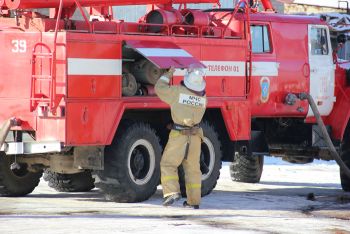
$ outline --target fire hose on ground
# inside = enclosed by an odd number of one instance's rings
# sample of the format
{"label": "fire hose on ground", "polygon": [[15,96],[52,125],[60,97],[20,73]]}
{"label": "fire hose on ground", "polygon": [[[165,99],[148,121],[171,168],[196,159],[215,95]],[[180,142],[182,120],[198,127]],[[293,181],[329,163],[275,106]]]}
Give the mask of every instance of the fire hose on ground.
{"label": "fire hose on ground", "polygon": [[328,133],[324,123],[316,105],[311,95],[306,93],[300,93],[299,96],[300,100],[304,100],[307,99],[316,119],[317,123],[321,130],[323,136],[329,148],[331,155],[335,161],[336,161],[340,168],[345,173],[348,178],[350,178],[350,170],[341,158],[338,153],[334,146],[332,141]]}

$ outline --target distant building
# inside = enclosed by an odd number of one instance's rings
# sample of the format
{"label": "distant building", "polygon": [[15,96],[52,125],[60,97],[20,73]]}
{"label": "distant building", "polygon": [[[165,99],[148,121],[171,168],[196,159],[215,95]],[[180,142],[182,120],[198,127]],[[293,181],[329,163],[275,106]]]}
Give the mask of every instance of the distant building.
{"label": "distant building", "polygon": [[[121,20],[136,22],[141,16],[145,15],[146,11],[146,6],[142,5],[144,6],[127,6],[113,7],[114,13],[115,18]],[[276,0],[272,0],[272,2],[275,8],[278,13],[284,13],[284,4]],[[205,9],[212,8],[212,4],[189,4],[188,6],[191,8],[196,8]],[[224,8],[233,8],[233,1],[231,0],[220,0],[221,7]]]}
{"label": "distant building", "polygon": [[[299,14],[301,13],[308,14],[330,12],[346,12],[348,7],[350,6],[350,0],[294,0],[291,4],[283,3],[277,0],[271,0],[274,7],[278,13],[294,14],[295,13]],[[140,17],[146,14],[146,5],[137,5],[135,6],[119,6],[113,7],[114,15],[115,19],[133,22],[137,21]],[[220,0],[221,8],[233,8],[233,0]],[[212,4],[189,4],[189,7],[193,8],[197,8],[204,9],[212,8]],[[75,18],[80,18],[78,11]],[[47,10],[43,12],[47,15]]]}
{"label": "distant building", "polygon": [[343,12],[347,12],[348,8],[349,8],[350,0],[298,0],[294,0],[293,3],[289,4],[285,4],[285,13],[289,14],[298,13],[312,14],[316,13]]}

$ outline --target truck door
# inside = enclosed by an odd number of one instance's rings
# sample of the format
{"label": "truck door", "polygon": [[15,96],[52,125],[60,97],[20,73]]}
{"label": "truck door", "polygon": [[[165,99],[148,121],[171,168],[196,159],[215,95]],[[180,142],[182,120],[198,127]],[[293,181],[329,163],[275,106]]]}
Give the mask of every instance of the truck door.
{"label": "truck door", "polygon": [[250,99],[252,103],[252,115],[271,115],[276,112],[274,103],[276,98],[279,70],[279,66],[276,61],[276,54],[271,35],[271,28],[269,23],[265,22],[252,22],[250,27],[252,43],[252,65],[251,88],[251,92]]}
{"label": "truck door", "polygon": [[[321,25],[309,25],[308,28],[309,59],[310,71],[310,93],[314,100],[316,104],[321,115],[324,116],[328,115],[332,110],[335,99],[334,93],[335,83],[335,66],[333,62],[333,58],[331,49],[331,45],[329,35],[329,30],[327,26]],[[310,107],[307,116],[314,116],[314,115]]]}

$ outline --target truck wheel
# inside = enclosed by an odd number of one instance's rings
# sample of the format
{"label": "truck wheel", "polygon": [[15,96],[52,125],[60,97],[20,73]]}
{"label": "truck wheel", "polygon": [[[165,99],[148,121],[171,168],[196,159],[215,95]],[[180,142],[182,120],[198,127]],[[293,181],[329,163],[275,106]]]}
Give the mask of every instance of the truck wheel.
{"label": "truck wheel", "polygon": [[262,174],[263,168],[264,156],[262,155],[249,155],[237,152],[236,153],[234,159],[231,165],[230,166],[230,171],[231,179],[234,181],[248,183],[258,183],[260,180]]}
{"label": "truck wheel", "polygon": [[87,192],[91,190],[95,187],[94,184],[94,179],[93,179],[90,171],[85,171],[80,173],[72,174],[64,174],[53,172],[49,170],[45,170],[43,176],[44,180],[48,182],[48,186],[55,189],[56,191],[63,192]]}
{"label": "truck wheel", "polygon": [[38,172],[34,173],[27,170],[27,164],[20,164],[20,169],[15,169],[11,171],[10,166],[14,161],[14,157],[7,155],[2,151],[0,154],[0,196],[9,196],[13,197],[20,196],[24,196],[32,192],[39,183],[40,179],[42,175],[42,172]]}
{"label": "truck wheel", "polygon": [[[204,133],[204,139],[201,146],[200,164],[200,168],[202,173],[202,177],[201,194],[203,196],[210,194],[215,187],[219,178],[220,174],[221,164],[222,166],[221,157],[222,159],[221,145],[214,127],[207,122],[203,122],[201,125]],[[186,193],[184,171],[181,165],[179,168],[179,176],[180,188],[182,196],[186,198]]]}
{"label": "truck wheel", "polygon": [[[349,136],[344,136],[343,142],[341,144],[341,155],[340,155],[347,167],[350,167],[350,141]],[[350,192],[350,178],[348,177],[347,176],[341,168],[340,171],[340,176],[342,189],[347,192]]]}
{"label": "truck wheel", "polygon": [[138,202],[146,200],[154,194],[160,181],[160,167],[161,147],[157,136],[152,128],[147,123],[123,122],[117,132],[111,145],[105,148],[105,153],[104,170],[95,172],[95,185],[102,190],[105,195],[106,199],[118,202]]}

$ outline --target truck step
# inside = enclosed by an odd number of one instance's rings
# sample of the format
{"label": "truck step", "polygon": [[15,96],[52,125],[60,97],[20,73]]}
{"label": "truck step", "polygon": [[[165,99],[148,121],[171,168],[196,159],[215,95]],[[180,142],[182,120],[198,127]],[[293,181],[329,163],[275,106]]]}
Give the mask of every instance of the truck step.
{"label": "truck step", "polygon": [[52,80],[52,76],[50,75],[32,75],[32,78],[35,78],[37,80],[44,80],[51,81]]}
{"label": "truck step", "polygon": [[51,53],[33,53],[33,56],[38,57],[52,58],[53,56],[53,54]]}

